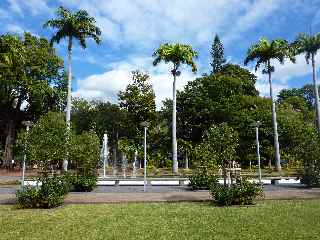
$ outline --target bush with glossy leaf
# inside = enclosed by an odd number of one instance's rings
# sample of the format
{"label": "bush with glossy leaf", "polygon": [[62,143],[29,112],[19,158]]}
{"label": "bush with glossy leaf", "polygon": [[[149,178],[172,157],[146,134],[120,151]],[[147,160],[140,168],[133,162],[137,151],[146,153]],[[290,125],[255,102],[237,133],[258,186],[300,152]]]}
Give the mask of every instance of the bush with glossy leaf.
{"label": "bush with glossy leaf", "polygon": [[189,184],[192,188],[194,190],[206,189],[210,189],[211,185],[217,184],[218,182],[218,178],[209,171],[208,170],[206,166],[202,166],[197,169],[196,173],[189,177],[190,184]]}
{"label": "bush with glossy leaf", "polygon": [[261,185],[256,183],[250,182],[246,180],[242,180],[230,186],[226,186],[218,184],[213,184],[210,189],[210,192],[216,204],[221,206],[240,205],[250,205],[254,204],[254,200],[259,197],[263,197],[263,190]]}
{"label": "bush with glossy leaf", "polygon": [[17,203],[19,207],[24,208],[51,208],[56,207],[62,204],[64,199],[64,196],[68,193],[70,189],[70,185],[68,181],[62,176],[57,176],[53,177],[44,177],[39,179],[42,185],[38,187],[30,186],[25,186],[21,189],[17,191]]}
{"label": "bush with glossy leaf", "polygon": [[93,190],[96,187],[97,183],[97,177],[93,175],[89,176],[82,176],[78,175],[80,176],[73,176],[72,181],[72,191],[79,192],[89,192]]}

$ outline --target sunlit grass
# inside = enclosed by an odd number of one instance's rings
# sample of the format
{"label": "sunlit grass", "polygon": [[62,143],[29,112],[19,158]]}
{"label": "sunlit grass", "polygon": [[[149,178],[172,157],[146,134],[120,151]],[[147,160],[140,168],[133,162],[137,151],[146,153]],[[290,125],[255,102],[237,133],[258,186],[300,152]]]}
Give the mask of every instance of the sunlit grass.
{"label": "sunlit grass", "polygon": [[68,205],[52,210],[20,210],[12,206],[0,206],[0,239],[124,239],[254,239],[319,239],[320,219],[320,200],[299,201],[271,201],[259,202],[257,206],[247,207],[235,207],[225,208],[215,207],[208,203],[141,203],[119,204],[75,205]]}

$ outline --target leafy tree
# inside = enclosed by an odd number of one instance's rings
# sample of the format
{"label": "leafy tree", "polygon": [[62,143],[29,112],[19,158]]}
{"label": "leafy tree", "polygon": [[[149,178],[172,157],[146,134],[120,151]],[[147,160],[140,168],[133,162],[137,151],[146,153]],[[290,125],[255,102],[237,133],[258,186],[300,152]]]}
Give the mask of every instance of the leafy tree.
{"label": "leafy tree", "polygon": [[160,46],[153,54],[154,59],[153,64],[155,66],[159,64],[159,63],[163,61],[166,63],[172,63],[173,67],[171,71],[174,79],[173,84],[173,99],[172,122],[172,148],[173,168],[173,172],[178,173],[177,149],[176,128],[176,77],[180,76],[180,72],[179,69],[182,64],[185,64],[191,66],[192,72],[196,72],[197,70],[194,60],[197,56],[197,52],[193,50],[191,46],[183,44],[169,44],[167,43]]}
{"label": "leafy tree", "polygon": [[232,161],[236,160],[237,156],[236,151],[238,147],[238,135],[236,131],[226,123],[222,123],[218,125],[213,124],[204,134],[202,143],[196,148],[197,156],[200,157],[200,166],[207,166],[210,168],[216,168],[220,165],[223,170],[224,177],[226,180],[226,168],[231,166]]}
{"label": "leafy tree", "polygon": [[294,62],[295,60],[293,54],[289,45],[287,41],[282,39],[277,39],[270,42],[270,41],[265,38],[261,38],[259,42],[255,44],[248,49],[247,55],[244,62],[246,66],[250,61],[257,61],[256,63],[255,70],[257,71],[259,67],[263,64],[264,66],[263,73],[268,75],[269,84],[270,88],[270,96],[272,103],[272,114],[274,134],[274,141],[276,161],[276,167],[279,172],[281,170],[280,157],[280,153],[278,137],[276,110],[275,101],[273,95],[272,79],[271,78],[272,72],[274,72],[274,66],[272,66],[271,61],[272,59],[278,60],[282,65],[287,57]]}
{"label": "leafy tree", "polygon": [[96,115],[96,109],[95,111],[96,105],[92,102],[82,99],[75,98],[72,102],[72,113],[71,117],[72,127],[76,134],[80,134],[84,131],[86,131],[95,130],[96,124],[94,120]]}
{"label": "leafy tree", "polygon": [[132,130],[131,125],[128,124],[129,121],[127,112],[119,107],[118,105],[108,102],[94,101],[89,101],[82,99],[73,99],[72,120],[72,126],[76,134],[80,134],[84,131],[90,131],[92,130],[96,132],[101,142],[102,142],[103,136],[106,132],[108,134],[109,146],[113,147],[113,151],[110,152],[110,156],[114,157],[114,161],[116,164],[117,156],[118,140],[124,137],[132,136],[135,129]]}
{"label": "leafy tree", "polygon": [[85,131],[79,135],[73,135],[71,139],[70,150],[71,148],[70,154],[71,164],[75,166],[77,170],[80,175],[88,176],[97,174],[97,170],[99,162],[100,152],[100,142],[98,136],[92,131]]}
{"label": "leafy tree", "polygon": [[132,77],[133,83],[128,85],[124,91],[120,91],[118,95],[119,97],[119,103],[120,107],[128,113],[129,124],[132,125],[133,131],[133,137],[137,137],[140,127],[140,123],[144,121],[148,121],[152,127],[155,123],[156,113],[155,94],[151,84],[148,82],[150,78],[148,74],[140,72],[141,71],[137,70],[132,72]]}
{"label": "leafy tree", "polygon": [[210,53],[212,58],[212,62],[209,64],[212,66],[212,70],[211,74],[214,74],[221,70],[221,67],[225,64],[226,60],[224,57],[224,48],[222,43],[220,40],[219,36],[216,34],[211,48],[211,52]]}
{"label": "leafy tree", "polygon": [[[178,133],[179,137],[187,141],[191,141],[195,144],[201,142],[203,134],[213,123],[218,124],[223,122],[227,122],[236,129],[246,127],[241,124],[239,127],[239,122],[248,119],[247,113],[251,108],[255,107],[254,104],[247,104],[248,99],[243,96],[250,96],[254,97],[258,94],[255,88],[256,77],[247,70],[237,65],[228,64],[223,66],[219,73],[214,75],[204,76],[188,83],[185,87],[184,91],[178,92],[177,104],[177,108],[179,119],[179,129]],[[163,111],[167,111],[164,107]]]}
{"label": "leafy tree", "polygon": [[51,39],[51,45],[55,42],[59,44],[62,39],[67,38],[68,40],[68,79],[67,96],[66,117],[67,125],[70,129],[71,100],[71,96],[72,76],[71,68],[73,39],[77,39],[79,41],[81,48],[86,48],[86,38],[92,38],[98,45],[101,41],[100,36],[102,31],[97,27],[95,25],[96,22],[94,18],[89,16],[86,10],[80,10],[74,13],[71,12],[63,7],[59,7],[57,11],[58,19],[52,19],[48,21],[44,24],[44,27],[51,27],[58,30]]}
{"label": "leafy tree", "polygon": [[67,137],[66,127],[66,122],[62,114],[63,113],[50,112],[45,115],[39,119],[39,120],[32,128],[29,135],[27,148],[30,159],[35,163],[42,169],[46,171],[50,169],[52,165],[53,166],[61,165],[62,161],[65,156],[66,151],[69,146],[64,142]]}
{"label": "leafy tree", "polygon": [[317,53],[320,48],[320,33],[314,35],[300,34],[297,38],[293,44],[297,54],[305,53],[305,58],[308,65],[311,58],[312,69],[313,73],[313,86],[314,88],[315,102],[316,118],[318,134],[320,135],[320,115],[319,96],[318,85],[317,81],[316,72],[316,68],[315,57]]}
{"label": "leafy tree", "polygon": [[0,128],[4,134],[5,142],[3,143],[5,151],[5,161],[7,165],[13,157],[12,148],[15,141],[17,129],[22,128],[21,121],[28,120],[36,121],[43,114],[51,110],[59,110],[64,103],[63,98],[65,91],[64,87],[65,77],[63,70],[63,62],[61,58],[57,56],[55,52],[46,39],[33,36],[29,33],[25,33],[23,38],[14,35],[6,34],[0,36],[0,104]]}

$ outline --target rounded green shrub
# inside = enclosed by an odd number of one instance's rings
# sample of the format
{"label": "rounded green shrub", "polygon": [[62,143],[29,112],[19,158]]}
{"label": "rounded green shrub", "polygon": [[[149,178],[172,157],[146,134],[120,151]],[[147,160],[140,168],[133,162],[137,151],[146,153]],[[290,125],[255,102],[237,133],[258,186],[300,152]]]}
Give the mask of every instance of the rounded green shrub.
{"label": "rounded green shrub", "polygon": [[217,184],[213,184],[210,189],[210,192],[216,204],[221,206],[240,205],[250,205],[254,204],[254,200],[259,197],[263,197],[263,190],[261,185],[256,183],[250,182],[246,180],[242,180],[237,183],[230,186],[228,186]]}

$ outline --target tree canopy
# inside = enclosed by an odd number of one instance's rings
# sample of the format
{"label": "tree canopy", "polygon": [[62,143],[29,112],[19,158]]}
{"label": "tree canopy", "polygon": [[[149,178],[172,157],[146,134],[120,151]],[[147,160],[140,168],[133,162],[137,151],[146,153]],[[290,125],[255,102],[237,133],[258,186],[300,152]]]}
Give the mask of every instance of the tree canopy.
{"label": "tree canopy", "polygon": [[1,62],[0,73],[0,127],[5,136],[5,160],[9,162],[12,158],[12,146],[15,141],[16,131],[22,126],[21,121],[26,120],[36,121],[42,115],[51,110],[61,110],[65,103],[65,74],[63,70],[63,61],[55,52],[46,39],[33,36],[26,32],[23,37],[7,34],[0,36],[0,58]]}

